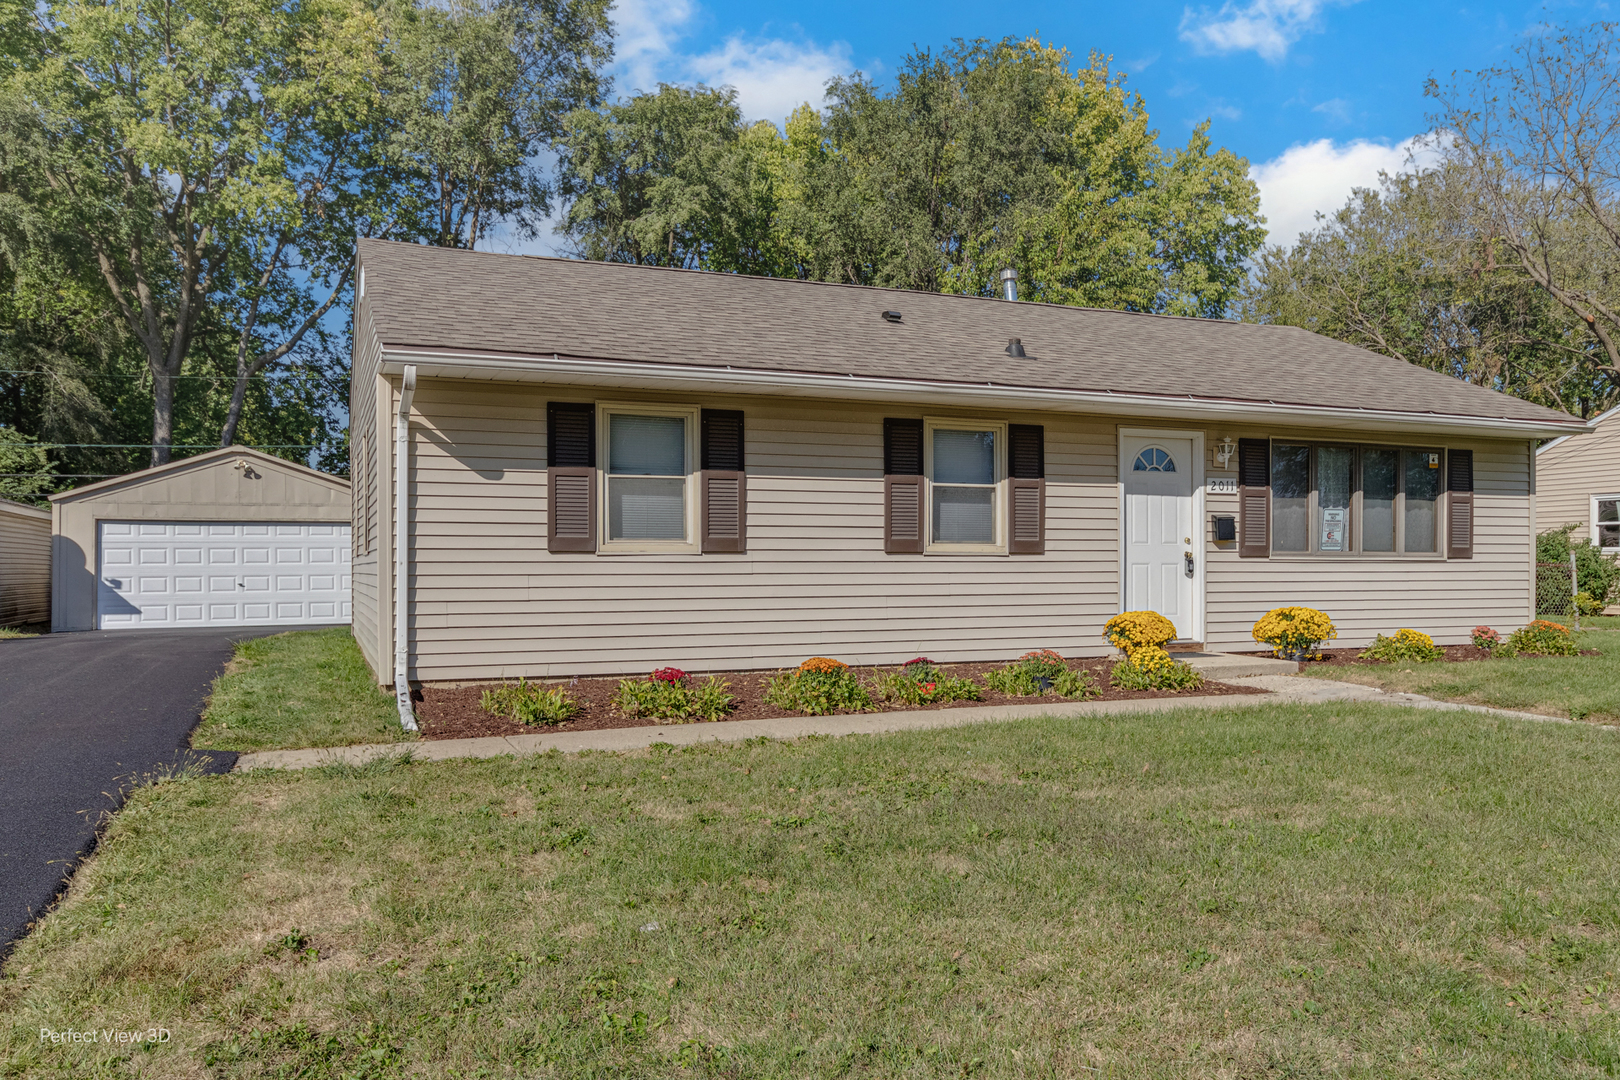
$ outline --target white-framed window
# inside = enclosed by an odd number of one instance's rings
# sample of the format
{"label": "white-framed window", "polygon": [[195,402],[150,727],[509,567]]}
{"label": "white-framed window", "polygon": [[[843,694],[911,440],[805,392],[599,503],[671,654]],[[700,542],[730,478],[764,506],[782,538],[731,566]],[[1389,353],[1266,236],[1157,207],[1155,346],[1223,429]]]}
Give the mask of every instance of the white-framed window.
{"label": "white-framed window", "polygon": [[1620,551],[1620,494],[1593,496],[1591,508],[1592,542],[1601,549],[1611,551]]}
{"label": "white-framed window", "polygon": [[1007,430],[1004,422],[940,418],[924,418],[924,469],[927,482],[927,539],[925,550],[931,553],[1006,553],[1007,544],[1003,509]]}
{"label": "white-framed window", "polygon": [[598,550],[605,552],[698,552],[696,480],[699,409],[685,406],[599,403],[598,411],[601,483]]}

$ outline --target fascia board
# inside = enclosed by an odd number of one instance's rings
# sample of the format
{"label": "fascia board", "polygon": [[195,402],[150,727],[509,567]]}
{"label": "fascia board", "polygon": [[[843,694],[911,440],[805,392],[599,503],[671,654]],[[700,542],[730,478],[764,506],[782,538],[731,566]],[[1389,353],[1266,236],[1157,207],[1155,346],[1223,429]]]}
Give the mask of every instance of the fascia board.
{"label": "fascia board", "polygon": [[398,377],[406,364],[416,365],[419,378],[450,378],[489,381],[525,381],[559,385],[611,386],[621,388],[808,397],[1115,415],[1400,432],[1421,429],[1497,438],[1555,437],[1591,431],[1591,424],[1572,417],[1568,423],[1391,410],[1333,408],[1282,403],[1137,394],[808,373],[567,357],[465,353],[383,346],[380,369]]}

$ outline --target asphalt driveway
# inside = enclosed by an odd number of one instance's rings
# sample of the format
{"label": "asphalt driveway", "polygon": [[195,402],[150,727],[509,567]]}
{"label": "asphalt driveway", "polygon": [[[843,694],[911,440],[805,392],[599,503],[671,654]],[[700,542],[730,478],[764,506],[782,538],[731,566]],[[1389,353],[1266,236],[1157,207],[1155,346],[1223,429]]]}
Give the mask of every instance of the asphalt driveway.
{"label": "asphalt driveway", "polygon": [[82,632],[0,642],[0,955],[28,929],[30,921],[56,897],[79,859],[92,848],[101,816],[121,805],[123,791],[155,771],[191,763],[209,772],[228,772],[237,755],[185,749],[212,682],[232,654],[234,641],[282,632],[287,628],[229,628],[211,630]]}

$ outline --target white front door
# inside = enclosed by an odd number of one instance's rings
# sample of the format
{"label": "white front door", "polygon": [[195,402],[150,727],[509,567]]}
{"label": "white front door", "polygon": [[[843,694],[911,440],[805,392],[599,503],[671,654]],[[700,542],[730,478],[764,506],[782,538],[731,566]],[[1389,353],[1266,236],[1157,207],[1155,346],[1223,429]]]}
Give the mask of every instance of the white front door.
{"label": "white front door", "polygon": [[344,623],[350,622],[350,525],[344,524],[256,523],[101,522],[98,529],[99,564],[98,625],[102,629],[167,627]]}
{"label": "white front door", "polygon": [[1188,557],[1197,558],[1193,516],[1194,477],[1196,466],[1191,438],[1128,436],[1122,439],[1124,505],[1124,600],[1126,610],[1153,610],[1175,624],[1178,639],[1190,639],[1195,634],[1194,609],[1195,565]]}

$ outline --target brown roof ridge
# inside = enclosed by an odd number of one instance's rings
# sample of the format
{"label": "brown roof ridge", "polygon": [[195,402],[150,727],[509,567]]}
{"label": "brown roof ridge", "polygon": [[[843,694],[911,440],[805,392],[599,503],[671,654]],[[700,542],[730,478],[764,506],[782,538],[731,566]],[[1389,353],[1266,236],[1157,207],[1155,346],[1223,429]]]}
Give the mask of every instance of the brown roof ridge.
{"label": "brown roof ridge", "polygon": [[[849,290],[979,301],[1003,305],[1008,302],[997,296],[943,292],[805,278],[795,278],[688,267],[671,267],[559,256],[485,251],[371,238],[360,238],[360,244],[381,244],[472,256],[521,260],[639,272],[660,272],[717,278],[836,288]],[[1207,325],[1251,326],[1302,329],[1291,324],[1247,323],[1243,320],[1059,303],[1041,300],[1019,300],[1014,303],[1029,307],[1194,322]]]}

